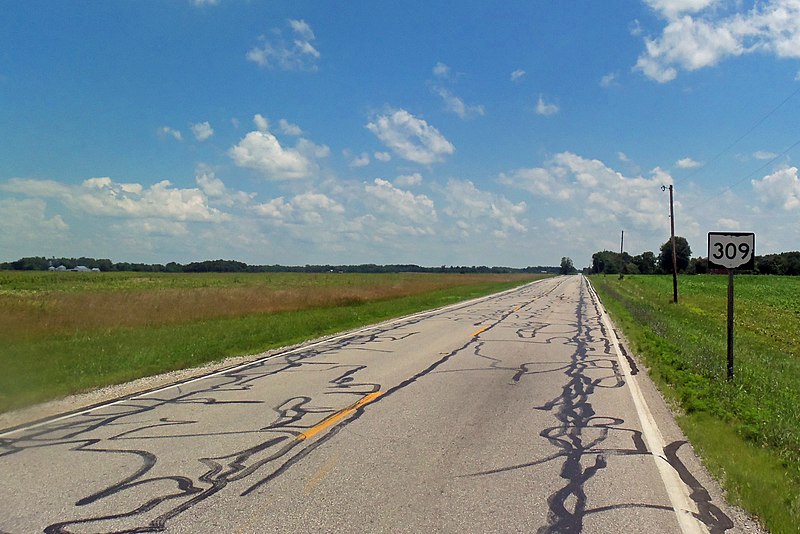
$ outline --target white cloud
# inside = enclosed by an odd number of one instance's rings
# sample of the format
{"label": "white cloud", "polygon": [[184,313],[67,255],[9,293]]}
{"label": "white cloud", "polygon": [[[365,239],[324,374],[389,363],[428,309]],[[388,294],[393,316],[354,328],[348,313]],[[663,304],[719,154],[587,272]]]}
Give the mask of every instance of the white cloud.
{"label": "white cloud", "polygon": [[741,225],[739,221],[728,218],[721,218],[717,220],[717,224],[716,228],[724,230],[728,230],[735,231],[740,229]]}
{"label": "white cloud", "polygon": [[60,215],[48,215],[47,210],[47,204],[43,199],[37,198],[18,199],[12,198],[0,199],[0,211],[3,215],[0,219],[0,248],[7,252],[16,246],[25,251],[23,255],[39,254],[43,247],[57,247],[67,236],[69,227]]}
{"label": "white cloud", "polygon": [[182,141],[183,137],[180,131],[167,126],[163,126],[158,129],[158,135],[163,138],[169,136],[178,141]]}
{"label": "white cloud", "polygon": [[510,76],[510,80],[513,82],[516,82],[520,80],[526,75],[525,71],[521,69],[517,69],[512,72]]}
{"label": "white cloud", "polygon": [[609,73],[601,77],[600,83],[601,87],[605,87],[606,88],[610,87],[616,83],[617,73]]}
{"label": "white cloud", "polygon": [[800,3],[796,0],[772,0],[758,3],[750,10],[720,16],[714,1],[689,1],[649,0],[650,5],[668,20],[659,38],[645,38],[645,51],[640,55],[634,68],[653,80],[663,83],[676,79],[679,69],[691,71],[715,65],[724,58],[759,52],[771,54],[783,58],[800,58]]}
{"label": "white cloud", "polygon": [[423,179],[421,173],[414,173],[410,175],[401,175],[395,178],[393,183],[398,186],[407,187],[419,185],[422,183]]}
{"label": "white cloud", "polygon": [[679,160],[676,162],[676,166],[681,169],[692,169],[697,168],[702,166],[702,163],[696,161],[692,159],[687,157]]}
{"label": "white cloud", "polygon": [[367,166],[371,162],[368,154],[364,152],[359,155],[351,160],[349,164],[350,167],[358,168]]}
{"label": "white cloud", "polygon": [[383,162],[387,162],[391,160],[391,155],[387,152],[375,152],[373,155],[376,160]]}
{"label": "white cloud", "polygon": [[672,183],[671,175],[660,169],[654,169],[651,178],[636,177],[630,178],[610,168],[598,160],[584,158],[571,152],[562,152],[549,159],[543,167],[519,169],[508,174],[500,174],[498,181],[505,185],[525,190],[536,196],[559,202],[568,202],[572,205],[579,206],[584,217],[593,224],[615,221],[625,222],[632,227],[651,229],[660,227],[663,223],[661,185]]}
{"label": "white cloud", "polygon": [[279,119],[279,127],[282,133],[293,136],[299,136],[303,134],[302,129],[298,126],[294,124],[290,123],[285,119]]}
{"label": "white cloud", "polygon": [[440,78],[445,79],[449,78],[451,70],[449,66],[440,62],[437,62],[433,69],[433,73],[436,77]]}
{"label": "white cloud", "polygon": [[537,104],[535,109],[537,114],[545,116],[551,116],[558,113],[560,109],[556,104],[552,103],[547,103],[541,94],[538,98]]}
{"label": "white cloud", "polygon": [[476,116],[483,116],[485,112],[483,105],[466,105],[462,99],[454,95],[446,88],[436,86],[432,89],[444,100],[446,110],[457,114],[460,118],[465,119]]}
{"label": "white cloud", "polygon": [[622,162],[623,162],[627,163],[631,161],[627,155],[623,152],[619,151],[618,153],[617,151],[617,158]]}
{"label": "white cloud", "polygon": [[269,128],[269,121],[265,117],[260,114],[256,114],[253,118],[253,122],[258,131],[263,132],[267,132]]}
{"label": "white cloud", "polygon": [[316,171],[317,166],[313,159],[325,157],[330,153],[328,147],[316,145],[306,139],[299,139],[296,148],[289,148],[283,147],[275,136],[267,131],[251,131],[240,142],[229,150],[229,155],[238,166],[257,170],[270,180],[290,180],[308,178]]}
{"label": "white cloud", "polygon": [[283,221],[289,218],[294,210],[293,206],[285,201],[283,197],[278,197],[266,203],[257,204],[252,207],[252,210],[259,215],[281,221]]}
{"label": "white cloud", "polygon": [[507,237],[510,231],[523,233],[527,230],[524,224],[517,218],[526,212],[527,206],[525,202],[514,203],[500,195],[478,189],[473,182],[465,180],[450,179],[447,184],[444,192],[447,203],[444,212],[449,216],[457,219],[463,238],[472,235],[490,233],[500,238]]}
{"label": "white cloud", "polygon": [[288,22],[293,34],[291,42],[287,43],[278,29],[273,30],[274,39],[270,40],[264,36],[260,37],[262,44],[251,49],[246,55],[247,59],[256,63],[261,67],[274,68],[290,71],[314,71],[318,69],[317,60],[322,56],[312,43],[316,38],[310,26],[304,20],[289,20]]}
{"label": "white cloud", "polygon": [[718,0],[645,0],[645,3],[655,10],[662,14],[668,18],[672,18],[684,13],[693,13],[698,12],[718,2]]}
{"label": "white cloud", "polygon": [[256,195],[255,193],[248,193],[241,191],[236,191],[228,189],[221,179],[217,178],[213,170],[205,164],[201,164],[196,167],[195,181],[202,192],[211,200],[220,205],[230,207],[238,204],[243,205],[249,204]]}
{"label": "white cloud", "polygon": [[191,130],[196,139],[201,142],[206,140],[213,135],[214,131],[209,122],[205,120],[205,122],[193,124],[191,126]]}
{"label": "white cloud", "polygon": [[779,155],[777,154],[772,152],[766,151],[756,151],[753,155],[754,158],[760,160],[770,160],[775,158]]}
{"label": "white cloud", "polygon": [[217,5],[219,4],[219,0],[192,0],[192,3],[196,6],[203,6],[207,5],[212,6]]}
{"label": "white cloud", "polygon": [[401,109],[377,117],[365,126],[389,148],[401,157],[407,160],[422,164],[428,164],[443,161],[445,157],[453,153],[455,148],[435,127],[431,126],[424,120],[416,117],[407,111]]}
{"label": "white cloud", "polygon": [[800,209],[800,179],[798,179],[798,167],[786,167],[766,176],[759,180],[751,180],[753,188],[763,203],[773,207],[779,207],[787,211]]}
{"label": "white cloud", "polygon": [[[378,201],[373,203],[377,211],[401,217],[418,224],[418,229],[437,221],[437,216],[433,201],[425,195],[415,195],[411,192],[400,189],[385,180],[379,178],[374,180],[373,184],[365,184],[364,190]],[[432,232],[431,228],[424,228],[425,233]]]}
{"label": "white cloud", "polygon": [[213,222],[227,220],[227,215],[215,208],[209,207],[206,195],[200,189],[175,189],[170,182],[165,180],[148,187],[134,183],[117,183],[106,177],[86,179],[81,185],[71,186],[45,180],[15,179],[10,180],[4,185],[0,185],[0,189],[33,197],[54,198],[75,212],[88,215],[130,218],[162,218],[180,221]]}

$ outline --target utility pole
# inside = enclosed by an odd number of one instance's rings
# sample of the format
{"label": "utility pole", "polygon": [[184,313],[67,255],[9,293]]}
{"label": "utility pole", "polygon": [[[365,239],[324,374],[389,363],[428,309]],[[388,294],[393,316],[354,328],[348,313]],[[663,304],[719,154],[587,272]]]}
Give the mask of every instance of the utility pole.
{"label": "utility pole", "polygon": [[624,230],[622,230],[621,235],[621,236],[620,255],[622,256],[624,249]]}
{"label": "utility pole", "polygon": [[[675,236],[674,211],[673,204],[673,185],[669,185],[670,205],[671,240],[672,256],[673,294],[673,302],[678,304],[678,293],[677,270],[677,258]],[[666,190],[667,186],[662,186],[662,191]]]}

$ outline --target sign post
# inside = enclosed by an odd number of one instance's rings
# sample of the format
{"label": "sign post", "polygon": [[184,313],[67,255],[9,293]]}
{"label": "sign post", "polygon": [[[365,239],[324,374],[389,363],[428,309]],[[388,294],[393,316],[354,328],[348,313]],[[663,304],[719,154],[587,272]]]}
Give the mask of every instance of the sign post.
{"label": "sign post", "polygon": [[733,351],[734,329],[734,269],[741,268],[748,270],[753,270],[755,263],[755,234],[750,232],[708,232],[708,256],[709,268],[726,269],[728,274],[727,339],[727,380],[734,380],[734,358]]}

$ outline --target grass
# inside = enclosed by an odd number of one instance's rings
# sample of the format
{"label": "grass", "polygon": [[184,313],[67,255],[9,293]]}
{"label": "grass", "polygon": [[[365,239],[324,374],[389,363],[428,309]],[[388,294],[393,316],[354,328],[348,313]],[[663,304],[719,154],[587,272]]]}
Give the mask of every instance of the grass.
{"label": "grass", "polygon": [[46,273],[0,272],[0,363],[5,371],[0,377],[0,412],[94,388],[246,354],[251,354],[422,310],[500,291],[537,278],[531,275],[347,274],[310,274],[300,273],[238,274]]}
{"label": "grass", "polygon": [[800,277],[735,276],[735,303],[734,382],[726,380],[726,360],[727,276],[704,275],[679,278],[679,304],[672,304],[672,281],[670,276],[593,277],[592,282],[612,316],[650,369],[651,375],[680,413],[678,421],[711,470],[721,479],[730,499],[760,518],[772,532],[798,532],[800,521]]}

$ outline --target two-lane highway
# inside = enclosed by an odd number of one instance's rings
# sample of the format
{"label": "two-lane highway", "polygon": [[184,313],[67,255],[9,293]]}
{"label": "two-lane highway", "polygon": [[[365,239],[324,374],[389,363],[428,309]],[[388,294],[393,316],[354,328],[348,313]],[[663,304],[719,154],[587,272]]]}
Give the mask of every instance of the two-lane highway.
{"label": "two-lane highway", "polygon": [[296,349],[213,375],[0,436],[0,532],[168,532],[363,531],[694,532],[735,530],[723,503],[711,501],[681,457],[686,448],[678,441],[665,443],[636,383],[636,371],[617,351],[615,337],[584,277],[546,279],[513,291],[384,324]]}

